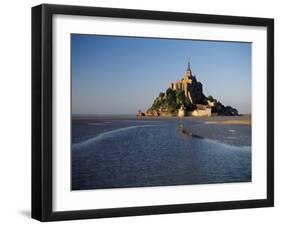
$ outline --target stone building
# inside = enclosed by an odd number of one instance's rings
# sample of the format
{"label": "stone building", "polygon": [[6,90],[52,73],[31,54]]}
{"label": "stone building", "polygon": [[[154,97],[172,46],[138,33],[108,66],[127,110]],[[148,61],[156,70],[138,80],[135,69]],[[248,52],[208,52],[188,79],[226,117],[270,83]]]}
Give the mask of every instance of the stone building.
{"label": "stone building", "polygon": [[191,68],[190,65],[190,61],[188,61],[188,66],[183,78],[181,80],[171,83],[170,88],[174,90],[180,90],[184,91],[185,96],[189,99],[192,104],[199,104],[203,102],[205,98],[203,91],[202,85],[201,83],[197,81],[196,76],[192,74]]}
{"label": "stone building", "polygon": [[205,116],[209,117],[212,116],[211,107],[208,105],[202,105],[198,104],[197,106],[196,104],[196,109],[190,112],[188,112],[189,117],[190,116],[194,116],[201,117]]}
{"label": "stone building", "polygon": [[178,117],[182,117],[186,116],[186,110],[184,106],[182,105],[180,109],[178,109]]}

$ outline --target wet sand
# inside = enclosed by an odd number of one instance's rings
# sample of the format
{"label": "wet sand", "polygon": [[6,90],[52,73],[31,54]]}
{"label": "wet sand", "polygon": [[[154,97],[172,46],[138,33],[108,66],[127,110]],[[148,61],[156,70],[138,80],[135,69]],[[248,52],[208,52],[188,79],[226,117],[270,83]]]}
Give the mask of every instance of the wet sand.
{"label": "wet sand", "polygon": [[231,145],[240,146],[251,146],[251,115],[247,115],[243,116],[237,116],[233,117],[225,116],[221,116],[201,118],[194,118],[188,117],[189,121],[199,122],[195,124],[187,124],[182,128],[185,133],[182,134],[190,134],[195,135],[201,138],[205,138],[227,144]]}
{"label": "wet sand", "polygon": [[251,115],[244,115],[240,116],[222,116],[204,117],[188,117],[188,119],[196,121],[205,121],[206,124],[216,124],[233,125],[251,125]]}
{"label": "wet sand", "polygon": [[165,120],[169,119],[174,120],[186,120],[193,121],[204,122],[207,124],[215,124],[234,125],[251,125],[251,115],[249,114],[245,115],[237,116],[221,116],[201,117],[194,117],[190,116],[182,117],[162,116],[156,117],[152,116],[144,117],[137,117],[137,119],[146,120],[156,120],[154,119],[161,120]]}
{"label": "wet sand", "polygon": [[[86,119],[73,120],[72,131],[71,173],[72,179],[71,190],[106,189],[136,187],[166,186],[200,184],[251,182],[251,126],[234,124],[207,124],[206,120],[222,121],[234,119],[230,117],[199,118],[187,117],[182,118],[176,117],[144,117],[140,118],[120,116],[110,117],[90,117]],[[242,117],[235,117],[236,120]]]}
{"label": "wet sand", "polygon": [[[128,123],[130,122],[134,125],[140,123],[154,123],[171,121],[175,121],[180,128],[181,129],[177,128],[179,132],[188,137],[200,138],[204,138],[212,140],[231,145],[240,146],[251,146],[251,115],[233,116],[223,116],[201,117],[174,117],[170,116],[150,117],[138,117],[131,115],[123,115],[116,117],[103,116],[95,117],[89,116],[82,118],[73,118],[73,122],[74,124],[87,119],[89,124],[96,125],[100,132],[106,132],[105,129],[110,127],[111,130],[122,128],[124,123]],[[118,121],[119,123],[117,127],[111,126]],[[103,123],[107,126],[97,126]],[[88,136],[92,136],[92,134]]]}

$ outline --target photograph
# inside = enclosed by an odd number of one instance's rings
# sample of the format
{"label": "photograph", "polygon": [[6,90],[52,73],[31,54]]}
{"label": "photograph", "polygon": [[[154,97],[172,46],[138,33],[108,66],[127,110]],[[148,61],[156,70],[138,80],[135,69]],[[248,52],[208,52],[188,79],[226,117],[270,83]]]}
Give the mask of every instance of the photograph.
{"label": "photograph", "polygon": [[[257,15],[245,13],[238,16],[236,11],[218,10],[217,6],[208,15],[197,9],[168,7],[160,9],[149,4],[147,8],[114,7],[75,5],[42,4],[31,7],[31,132],[31,217],[41,222],[123,217],[166,214],[175,214],[173,222],[177,222],[178,213],[192,213],[205,211],[220,212],[229,224],[229,215],[219,210],[228,210],[271,207],[275,206],[274,191],[274,55],[274,14]],[[249,210],[255,217],[260,210]],[[247,222],[252,225],[253,217],[249,216]],[[162,220],[156,217],[156,225]],[[202,224],[210,222],[206,218]],[[274,218],[268,215],[265,220]]]}
{"label": "photograph", "polygon": [[71,190],[111,189],[184,185],[189,186],[209,184],[238,183],[252,183],[252,150],[251,146],[252,132],[251,108],[252,104],[252,43],[224,41],[122,36],[71,33]]}

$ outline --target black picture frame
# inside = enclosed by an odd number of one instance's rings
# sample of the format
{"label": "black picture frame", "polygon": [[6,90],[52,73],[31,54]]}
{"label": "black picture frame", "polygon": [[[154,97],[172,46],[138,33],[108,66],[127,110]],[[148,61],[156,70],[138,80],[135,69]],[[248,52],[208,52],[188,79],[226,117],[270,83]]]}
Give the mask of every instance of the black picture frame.
{"label": "black picture frame", "polygon": [[[32,8],[32,218],[42,221],[71,220],[75,219],[98,218],[173,213],[203,211],[266,207],[274,206],[274,20],[266,18],[240,17],[234,16],[210,15],[171,12],[151,11],[111,8],[90,7],[43,4]],[[84,210],[79,210],[56,212],[52,211],[52,204],[53,200],[52,191],[52,108],[53,104],[52,100],[53,96],[52,91],[52,19],[54,14],[74,15],[137,19],[207,23],[229,25],[263,26],[267,28],[267,199],[216,202],[187,204],[176,204],[153,206]]]}

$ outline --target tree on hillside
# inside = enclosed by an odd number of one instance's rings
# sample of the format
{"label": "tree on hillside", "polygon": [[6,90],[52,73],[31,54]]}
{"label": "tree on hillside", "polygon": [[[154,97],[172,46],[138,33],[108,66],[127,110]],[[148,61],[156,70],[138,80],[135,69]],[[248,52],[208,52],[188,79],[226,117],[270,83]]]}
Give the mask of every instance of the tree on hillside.
{"label": "tree on hillside", "polygon": [[214,99],[210,94],[207,99],[212,102],[214,101]]}
{"label": "tree on hillside", "polygon": [[159,96],[161,99],[165,97],[165,93],[161,92],[160,92]]}

